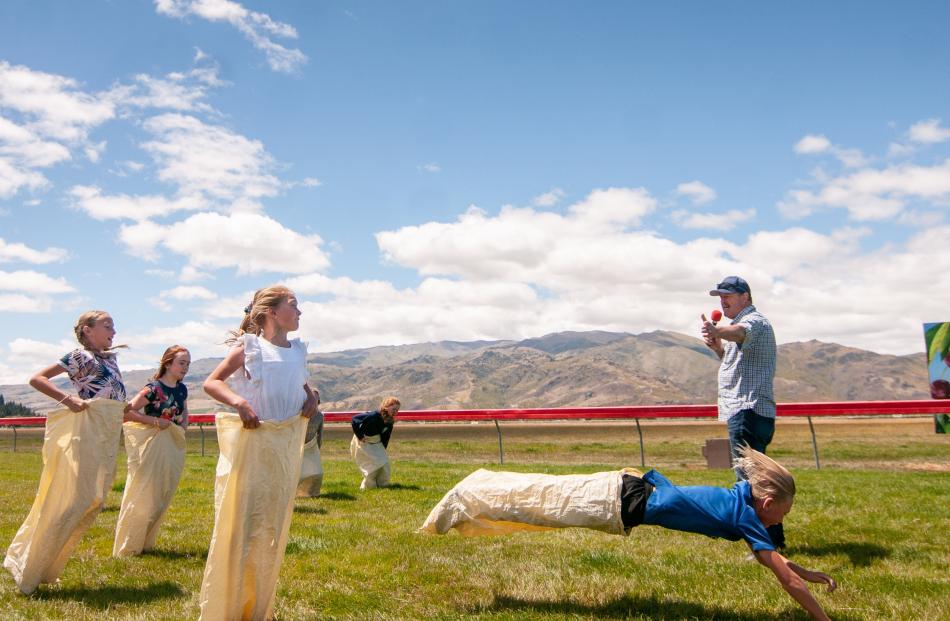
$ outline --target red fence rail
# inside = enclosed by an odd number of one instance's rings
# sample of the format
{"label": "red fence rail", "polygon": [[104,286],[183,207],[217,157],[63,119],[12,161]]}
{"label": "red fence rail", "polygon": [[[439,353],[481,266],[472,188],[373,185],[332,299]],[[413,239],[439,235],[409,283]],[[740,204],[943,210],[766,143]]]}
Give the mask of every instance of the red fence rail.
{"label": "red fence rail", "polygon": [[[639,406],[540,408],[479,409],[456,410],[408,410],[399,412],[399,420],[403,422],[458,422],[489,421],[494,422],[498,436],[500,462],[504,463],[503,440],[499,421],[614,420],[635,420],[640,444],[641,466],[645,465],[645,454],[640,419],[655,419],[713,418],[717,416],[717,407],[713,405],[643,405]],[[841,416],[923,415],[950,413],[950,401],[930,400],[904,400],[900,401],[868,401],[783,403],[777,404],[777,415],[781,417],[803,417],[808,418],[816,467],[820,468],[819,452],[812,417]],[[44,426],[46,417],[0,417],[0,427],[11,427],[14,432],[14,452],[16,449],[16,428]],[[201,430],[202,456],[204,453],[204,425],[214,423],[215,414],[191,414],[190,422],[198,425]],[[349,422],[355,411],[324,412],[325,422]]]}
{"label": "red fence rail", "polygon": [[[533,420],[587,420],[691,418],[710,418],[718,416],[716,405],[657,405],[590,407],[476,409],[401,410],[398,419],[403,422],[451,422]],[[863,416],[872,415],[921,415],[950,413],[950,401],[930,400],[904,400],[900,401],[862,401],[777,403],[777,416],[784,417]],[[45,416],[0,418],[0,427],[24,427],[45,425]],[[324,412],[325,422],[348,422],[357,411]],[[191,414],[190,421],[196,424],[213,424],[215,414]]]}

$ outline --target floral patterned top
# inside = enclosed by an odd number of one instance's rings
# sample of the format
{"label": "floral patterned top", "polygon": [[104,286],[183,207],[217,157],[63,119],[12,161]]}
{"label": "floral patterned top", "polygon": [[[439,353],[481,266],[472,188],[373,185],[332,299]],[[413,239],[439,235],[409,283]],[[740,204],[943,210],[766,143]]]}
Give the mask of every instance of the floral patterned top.
{"label": "floral patterned top", "polygon": [[185,405],[188,394],[187,386],[180,381],[175,387],[168,386],[158,380],[152,380],[139,392],[146,398],[148,402],[143,409],[145,415],[169,420],[174,423],[183,426],[185,419]]}
{"label": "floral patterned top", "polygon": [[126,401],[126,390],[118,367],[115,353],[98,353],[85,349],[77,349],[63,356],[58,363],[67,373],[81,399],[101,398],[122,401]]}

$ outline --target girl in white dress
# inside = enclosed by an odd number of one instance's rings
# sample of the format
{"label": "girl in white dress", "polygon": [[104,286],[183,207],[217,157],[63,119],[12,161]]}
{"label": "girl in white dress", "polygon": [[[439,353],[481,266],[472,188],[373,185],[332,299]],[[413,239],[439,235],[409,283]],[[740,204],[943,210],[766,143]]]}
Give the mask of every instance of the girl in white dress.
{"label": "girl in white dress", "polygon": [[306,345],[298,339],[288,340],[288,333],[298,329],[300,313],[294,292],[283,286],[270,286],[256,292],[239,330],[230,335],[231,352],[205,380],[204,389],[212,398],[235,409],[239,415],[219,413],[216,420],[221,452],[218,462],[215,495],[215,524],[200,595],[201,619],[270,619],[273,614],[277,577],[284,552],[300,468],[300,459],[307,422],[317,411],[318,400],[307,383]]}

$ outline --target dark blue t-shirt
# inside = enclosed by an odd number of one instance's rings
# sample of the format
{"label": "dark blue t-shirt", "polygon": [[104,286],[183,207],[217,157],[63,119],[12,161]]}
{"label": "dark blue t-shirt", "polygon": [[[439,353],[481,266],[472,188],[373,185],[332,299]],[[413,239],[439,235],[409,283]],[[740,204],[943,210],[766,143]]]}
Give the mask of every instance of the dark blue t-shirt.
{"label": "dark blue t-shirt", "polygon": [[146,397],[147,402],[143,409],[144,415],[167,419],[180,426],[184,423],[185,406],[188,396],[187,386],[180,381],[175,387],[170,387],[158,380],[152,380],[139,392]]}
{"label": "dark blue t-shirt", "polygon": [[754,551],[775,549],[770,537],[755,512],[749,483],[742,480],[729,489],[711,486],[676,486],[656,470],[651,470],[642,479],[655,486],[647,502],[643,523],[735,541],[742,539],[749,543]]}
{"label": "dark blue t-shirt", "polygon": [[353,431],[357,438],[362,439],[366,436],[380,435],[382,445],[387,448],[394,426],[394,422],[387,423],[379,411],[372,411],[354,415],[351,420],[351,424]]}

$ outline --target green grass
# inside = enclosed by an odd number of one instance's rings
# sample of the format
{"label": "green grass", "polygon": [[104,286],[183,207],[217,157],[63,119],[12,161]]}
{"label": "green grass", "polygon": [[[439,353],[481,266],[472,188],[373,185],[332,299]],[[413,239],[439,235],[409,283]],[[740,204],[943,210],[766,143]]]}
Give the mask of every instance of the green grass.
{"label": "green grass", "polygon": [[[498,469],[495,437],[430,438],[398,428],[393,445],[395,489],[359,491],[356,468],[346,457],[345,434],[329,434],[326,448],[324,497],[297,501],[278,591],[277,612],[280,619],[801,619],[807,618],[761,566],[744,561],[744,545],[651,527],[637,528],[629,538],[577,530],[530,534],[503,538],[426,537],[415,532],[431,508],[453,484],[479,466]],[[831,573],[841,585],[837,593],[816,595],[834,619],[950,619],[950,548],[947,544],[950,446],[928,426],[905,425],[879,434],[848,426],[823,429],[826,467],[817,472],[810,464],[810,439],[800,446],[799,429],[780,429],[774,452],[795,465],[800,496],[786,523],[793,561]],[[216,455],[196,455],[196,439],[192,433],[185,473],[158,541],[158,551],[132,559],[114,559],[110,555],[122,485],[116,485],[103,512],[81,542],[57,585],[43,586],[31,598],[20,595],[5,570],[0,577],[0,619],[196,619],[198,591],[213,522],[213,483]],[[562,431],[560,439],[530,429],[524,438],[513,432],[506,442],[506,469],[558,473],[611,469],[639,461],[635,432],[623,442]],[[730,485],[731,473],[700,468],[697,456],[700,437],[711,437],[704,428],[668,427],[647,439],[648,465],[657,465],[676,483]],[[0,542],[9,542],[30,508],[42,463],[38,451],[0,452]],[[116,483],[125,479],[123,454]]]}

